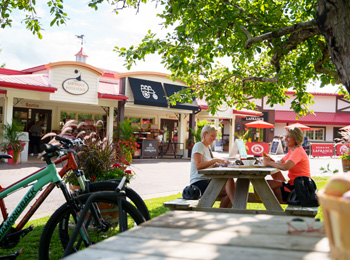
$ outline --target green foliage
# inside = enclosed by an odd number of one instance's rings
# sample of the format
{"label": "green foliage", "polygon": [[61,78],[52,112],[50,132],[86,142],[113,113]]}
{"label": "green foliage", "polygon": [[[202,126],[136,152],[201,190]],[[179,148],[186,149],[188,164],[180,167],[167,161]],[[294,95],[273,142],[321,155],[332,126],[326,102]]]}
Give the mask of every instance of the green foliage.
{"label": "green foliage", "polygon": [[[195,142],[200,142],[201,140],[201,132],[204,126],[210,124],[215,125],[215,122],[208,122],[205,118],[204,120],[198,121],[197,124],[197,128],[194,130],[190,128],[191,132],[195,139]],[[221,131],[218,131],[218,134],[217,139],[221,139],[220,138],[222,135]],[[222,127],[221,123],[220,126]]]}
{"label": "green foliage", "polygon": [[330,173],[334,174],[339,172],[339,171],[338,169],[332,170],[330,168],[330,163],[329,165],[328,163],[326,168],[322,167],[319,169],[324,173]]}
{"label": "green foliage", "polygon": [[20,132],[22,131],[22,127],[20,123],[18,121],[14,120],[12,120],[12,123],[7,123],[3,125],[3,132],[1,135],[2,138],[7,139],[5,140],[9,143],[14,143],[19,141],[19,137],[23,135],[23,132],[21,135]]}
{"label": "green foliage", "polygon": [[139,128],[135,125],[132,125],[130,120],[127,119],[122,122],[121,121],[116,129],[115,136],[115,137],[117,140],[126,141],[136,141],[134,140],[133,139],[133,132],[137,131],[138,129]]}

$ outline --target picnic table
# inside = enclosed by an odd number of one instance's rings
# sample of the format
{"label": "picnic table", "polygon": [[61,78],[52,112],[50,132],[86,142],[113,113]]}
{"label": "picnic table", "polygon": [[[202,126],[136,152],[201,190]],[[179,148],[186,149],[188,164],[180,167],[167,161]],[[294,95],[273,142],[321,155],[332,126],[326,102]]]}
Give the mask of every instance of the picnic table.
{"label": "picnic table", "polygon": [[198,203],[198,208],[211,208],[215,202],[216,199],[228,179],[233,178],[237,178],[236,187],[233,204],[233,209],[245,211],[249,211],[246,209],[247,205],[249,192],[249,186],[251,182],[254,188],[254,189],[267,209],[266,214],[279,213],[283,214],[284,212],[279,202],[265,179],[266,176],[276,173],[281,170],[276,168],[261,166],[233,166],[231,167],[224,167],[210,168],[199,170],[199,174],[203,174],[207,177],[212,179],[210,183]]}
{"label": "picnic table", "polygon": [[[66,258],[67,260],[82,259],[87,260],[94,259],[126,259],[130,260],[137,259],[167,260],[184,259],[216,260],[223,259],[257,259],[261,260],[282,259],[315,259],[319,260],[330,259],[328,239],[321,233],[301,233],[287,234],[288,228],[287,223],[294,218],[290,216],[233,214],[213,212],[191,211],[171,211],[141,225],[89,247]],[[297,222],[299,229],[306,228],[305,223]],[[305,221],[312,221],[312,218],[304,218]]]}

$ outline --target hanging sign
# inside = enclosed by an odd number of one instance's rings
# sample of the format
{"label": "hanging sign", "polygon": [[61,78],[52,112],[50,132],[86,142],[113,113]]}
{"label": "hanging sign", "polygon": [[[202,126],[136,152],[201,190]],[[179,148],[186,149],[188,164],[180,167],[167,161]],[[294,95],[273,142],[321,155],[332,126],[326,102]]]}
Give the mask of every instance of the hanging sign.
{"label": "hanging sign", "polygon": [[241,157],[242,158],[247,158],[247,153],[244,141],[241,139],[236,139],[232,148],[229,154],[229,157],[235,157],[238,153]]}

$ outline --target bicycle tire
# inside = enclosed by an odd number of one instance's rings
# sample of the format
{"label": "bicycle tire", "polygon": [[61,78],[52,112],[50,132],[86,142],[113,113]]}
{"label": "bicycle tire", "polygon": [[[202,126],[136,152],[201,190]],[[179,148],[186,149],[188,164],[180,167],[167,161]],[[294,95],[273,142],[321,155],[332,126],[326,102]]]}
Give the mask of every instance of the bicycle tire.
{"label": "bicycle tire", "polygon": [[[72,209],[66,202],[54,212],[45,226],[40,239],[39,248],[39,260],[60,259],[63,257],[64,251],[75,228],[75,223],[71,221],[65,221],[68,219],[72,220]],[[113,207],[106,213],[111,215],[104,215],[102,219],[110,225],[108,230],[104,230],[96,229],[92,221],[87,228],[89,236],[92,242],[96,243],[119,233],[118,227],[119,229],[118,217],[115,217],[115,214],[118,214],[118,199],[116,198],[110,199],[102,198],[95,202],[99,207],[99,208],[106,204]],[[122,207],[127,215],[128,227],[131,227],[136,224],[138,225],[144,222],[145,220],[141,213],[131,204],[124,199],[122,199]],[[91,194],[85,194],[75,198],[76,202],[81,205],[81,211],[83,206]],[[85,245],[82,243],[78,248],[74,247],[74,252],[84,249]]]}
{"label": "bicycle tire", "polygon": [[[127,199],[129,199],[136,207],[141,213],[145,219],[147,221],[151,219],[149,211],[145,203],[138,193],[131,188],[127,186],[125,186],[125,192]],[[121,180],[109,180],[111,181],[107,181],[93,182],[89,184],[89,188],[90,192],[107,191],[114,191],[118,185],[120,181]]]}

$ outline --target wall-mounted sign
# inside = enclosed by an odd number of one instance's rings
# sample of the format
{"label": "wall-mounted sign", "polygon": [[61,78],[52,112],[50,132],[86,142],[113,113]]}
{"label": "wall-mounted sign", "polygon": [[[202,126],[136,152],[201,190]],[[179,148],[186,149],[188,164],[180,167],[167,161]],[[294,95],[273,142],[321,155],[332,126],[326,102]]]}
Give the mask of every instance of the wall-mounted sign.
{"label": "wall-mounted sign", "polygon": [[39,108],[39,104],[37,104],[25,103],[25,106],[29,108]]}
{"label": "wall-mounted sign", "polygon": [[[81,75],[77,76],[79,77],[74,78],[70,78],[65,80],[62,84],[63,89],[67,92],[74,95],[82,95],[86,93],[89,89],[89,87],[87,83],[83,80],[81,79]],[[73,72],[77,74],[80,72],[77,70],[76,70]]]}

